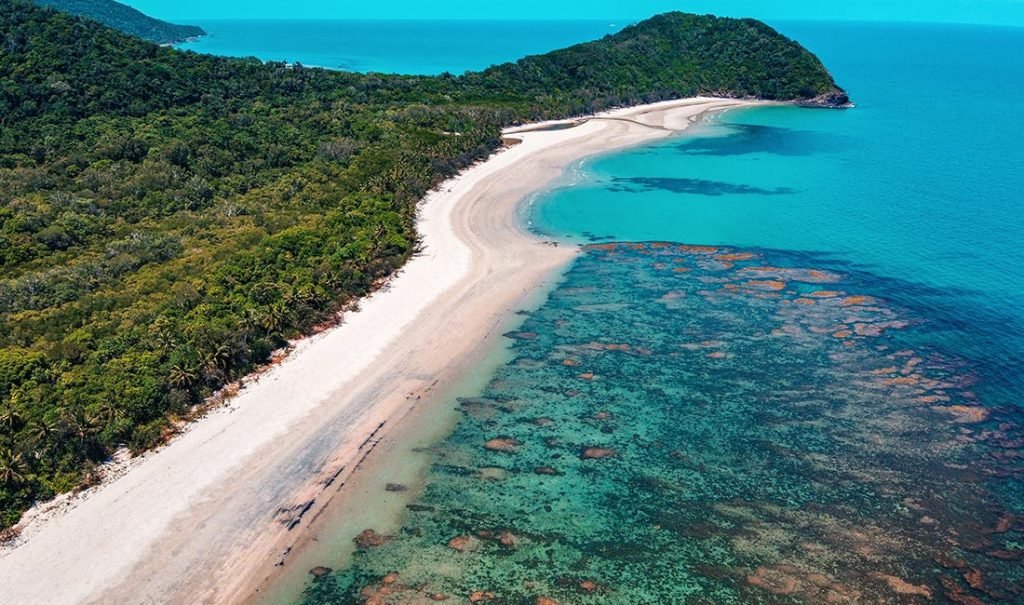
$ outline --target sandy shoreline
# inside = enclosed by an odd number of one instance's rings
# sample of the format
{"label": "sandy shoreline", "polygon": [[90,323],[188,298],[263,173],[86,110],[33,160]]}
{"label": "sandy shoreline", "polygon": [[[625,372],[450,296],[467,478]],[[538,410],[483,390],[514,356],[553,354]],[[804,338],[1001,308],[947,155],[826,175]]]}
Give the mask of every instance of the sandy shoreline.
{"label": "sandy shoreline", "polygon": [[705,112],[751,104],[724,99],[689,99],[608,112],[572,128],[554,130],[512,129],[507,134],[522,141],[443,184],[422,203],[418,225],[424,251],[408,263],[388,286],[363,301],[338,327],[299,343],[292,355],[168,445],[133,462],[129,471],[27,525],[20,546],[0,553],[0,583],[5,603],[222,603],[252,600],[256,589],[281,573],[309,536],[310,521],[322,515],[356,467],[401,419],[408,425],[431,394],[451,387],[486,348],[498,341],[507,318],[541,284],[556,278],[577,253],[574,248],[550,246],[522,229],[514,212],[520,201],[558,178],[569,164],[590,155],[668,136]]}

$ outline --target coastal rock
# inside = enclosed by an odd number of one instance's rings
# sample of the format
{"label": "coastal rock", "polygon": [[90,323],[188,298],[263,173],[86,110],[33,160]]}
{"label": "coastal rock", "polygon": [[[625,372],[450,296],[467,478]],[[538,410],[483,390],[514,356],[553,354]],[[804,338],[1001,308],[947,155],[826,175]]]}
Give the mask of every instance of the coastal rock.
{"label": "coastal rock", "polygon": [[475,591],[469,595],[469,601],[472,603],[479,603],[483,602],[488,601],[494,598],[495,594],[491,592],[481,591]]}
{"label": "coastal rock", "polygon": [[819,109],[846,109],[854,107],[847,93],[839,89],[819,95],[810,99],[800,100],[794,103],[800,107]]}
{"label": "coastal rock", "polygon": [[536,599],[536,605],[559,605],[559,602],[552,598],[544,596],[541,596]]}

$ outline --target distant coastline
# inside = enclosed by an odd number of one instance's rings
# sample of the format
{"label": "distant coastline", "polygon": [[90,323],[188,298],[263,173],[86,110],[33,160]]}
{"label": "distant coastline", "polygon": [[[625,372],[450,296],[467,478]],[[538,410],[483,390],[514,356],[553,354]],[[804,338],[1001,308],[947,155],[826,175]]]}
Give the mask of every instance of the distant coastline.
{"label": "distant coastline", "polygon": [[205,36],[207,32],[199,26],[177,24],[151,17],[131,7],[114,0],[32,0],[38,4],[76,16],[94,20],[108,26],[163,46],[172,46]]}
{"label": "distant coastline", "polygon": [[177,47],[183,44],[193,43],[209,35],[206,33],[201,34],[170,42],[161,43],[160,46],[165,47]]}

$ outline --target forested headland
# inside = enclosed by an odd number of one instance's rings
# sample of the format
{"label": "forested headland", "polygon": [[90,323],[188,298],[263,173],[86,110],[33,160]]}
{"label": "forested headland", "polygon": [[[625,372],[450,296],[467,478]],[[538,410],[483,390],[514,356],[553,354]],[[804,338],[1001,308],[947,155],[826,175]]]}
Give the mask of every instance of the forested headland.
{"label": "forested headland", "polygon": [[416,249],[416,204],[432,187],[499,148],[501,127],[526,120],[572,116],[620,105],[706,94],[785,100],[845,97],[816,57],[760,22],[671,13],[655,17],[598,41],[469,74],[430,77],[348,73],[179,52],[21,0],[0,0],[0,525],[12,525],[32,503],[89,483],[97,465],[122,446],[138,452],[160,443],[212,393],[266,361],[271,352],[327,320],[400,267]]}
{"label": "forested headland", "polygon": [[170,44],[205,35],[205,31],[200,27],[192,25],[180,25],[153,18],[131,7],[114,0],[33,0],[38,4],[56,9],[73,15],[90,18],[108,26],[147,40],[161,44]]}

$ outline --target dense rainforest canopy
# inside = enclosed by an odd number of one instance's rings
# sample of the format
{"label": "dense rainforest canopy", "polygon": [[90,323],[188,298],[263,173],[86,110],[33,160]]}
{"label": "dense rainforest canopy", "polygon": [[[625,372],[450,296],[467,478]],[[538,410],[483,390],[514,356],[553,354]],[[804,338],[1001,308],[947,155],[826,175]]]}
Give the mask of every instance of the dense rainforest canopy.
{"label": "dense rainforest canopy", "polygon": [[675,14],[658,16],[598,41],[461,76],[420,77],[347,73],[200,55],[160,47],[106,27],[17,0],[0,1],[0,526],[12,524],[31,503],[80,486],[119,446],[138,451],[159,443],[212,392],[266,361],[269,354],[366,293],[408,259],[416,247],[415,212],[421,196],[444,179],[499,148],[501,127],[529,119],[563,117],[625,104],[701,94],[799,100],[839,91],[816,57],[759,22]]}
{"label": "dense rainforest canopy", "polygon": [[131,7],[114,0],[33,0],[38,4],[51,7],[73,15],[90,18],[108,26],[147,40],[161,44],[169,44],[183,41],[189,38],[205,35],[205,31],[198,26],[174,24],[151,17]]}

